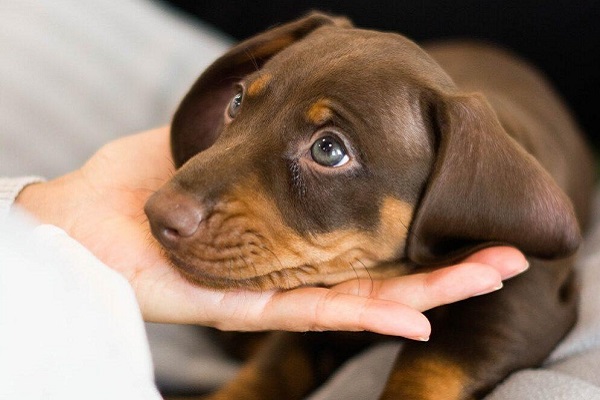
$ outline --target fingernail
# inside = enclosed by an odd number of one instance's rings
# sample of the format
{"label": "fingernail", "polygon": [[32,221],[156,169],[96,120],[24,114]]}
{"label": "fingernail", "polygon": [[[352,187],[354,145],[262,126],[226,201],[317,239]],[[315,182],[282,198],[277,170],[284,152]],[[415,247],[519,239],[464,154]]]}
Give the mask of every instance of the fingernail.
{"label": "fingernail", "polygon": [[473,297],[479,296],[494,292],[501,289],[503,287],[503,283],[501,281],[499,284],[490,288],[477,293],[472,296]]}
{"label": "fingernail", "polygon": [[526,259],[525,261],[525,265],[511,273],[507,276],[502,278],[505,279],[503,280],[509,279],[518,275],[524,272],[529,269],[530,265],[528,261]]}
{"label": "fingernail", "polygon": [[415,340],[425,342],[429,341],[429,336],[423,336],[419,337],[416,337]]}

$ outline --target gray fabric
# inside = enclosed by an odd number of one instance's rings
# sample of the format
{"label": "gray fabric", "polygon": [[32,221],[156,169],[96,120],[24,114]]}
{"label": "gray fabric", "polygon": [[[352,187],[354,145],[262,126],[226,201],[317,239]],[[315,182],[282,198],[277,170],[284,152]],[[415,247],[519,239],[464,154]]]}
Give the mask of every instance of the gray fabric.
{"label": "gray fabric", "polygon": [[80,166],[91,154],[110,139],[168,123],[178,101],[203,69],[228,47],[228,40],[207,27],[194,24],[147,0],[54,0],[50,1],[28,0],[0,1],[0,127],[0,176],[42,175],[51,178]]}
{"label": "gray fabric", "polygon": [[210,340],[201,327],[147,323],[146,330],[150,342],[157,381],[161,389],[170,392],[186,391],[191,392],[200,392],[218,387],[227,381],[235,377],[240,365],[238,362],[228,359],[222,351]]}

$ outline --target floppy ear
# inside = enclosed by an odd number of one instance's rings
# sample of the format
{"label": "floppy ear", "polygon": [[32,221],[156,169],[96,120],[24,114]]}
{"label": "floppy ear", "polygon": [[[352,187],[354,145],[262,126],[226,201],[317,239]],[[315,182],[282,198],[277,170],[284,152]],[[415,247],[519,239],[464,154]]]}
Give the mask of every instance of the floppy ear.
{"label": "floppy ear", "polygon": [[195,154],[211,146],[217,138],[222,127],[225,107],[235,94],[234,84],[238,82],[245,76],[259,69],[273,56],[323,25],[333,25],[350,27],[351,23],[343,18],[336,18],[317,13],[312,13],[303,18],[267,31],[240,43],[218,59],[202,74],[184,98],[174,116],[171,131],[171,147],[175,163],[178,168]]}
{"label": "floppy ear", "polygon": [[524,150],[502,127],[495,113],[481,94],[446,96],[438,108],[437,121],[439,130],[437,158],[421,201],[418,205],[411,227],[407,249],[409,258],[419,264],[438,264],[455,261],[480,248],[495,244],[507,244],[515,246],[528,255],[543,258],[558,258],[568,256],[576,250],[581,240],[579,228],[570,201],[550,176],[533,157]]}

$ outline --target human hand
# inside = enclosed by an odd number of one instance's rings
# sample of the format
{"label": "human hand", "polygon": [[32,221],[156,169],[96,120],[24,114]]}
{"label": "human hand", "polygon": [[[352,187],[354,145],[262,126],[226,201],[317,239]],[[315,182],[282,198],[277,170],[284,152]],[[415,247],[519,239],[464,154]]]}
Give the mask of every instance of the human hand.
{"label": "human hand", "polygon": [[419,339],[428,338],[431,327],[421,311],[501,288],[501,281],[525,270],[528,263],[520,252],[510,247],[488,248],[472,255],[460,264],[424,273],[377,281],[354,280],[329,288],[300,288],[292,290],[256,292],[240,290],[217,291],[195,286],[183,278],[169,263],[151,234],[143,208],[147,198],[175,172],[169,153],[169,132],[166,127],[113,141],[103,147],[80,169],[55,180],[28,186],[19,195],[17,203],[34,215],[39,221],[60,227],[85,246],[107,265],[122,274],[133,287],[143,315],[146,321],[203,324],[226,330],[289,330],[293,331],[320,330],[364,330]]}

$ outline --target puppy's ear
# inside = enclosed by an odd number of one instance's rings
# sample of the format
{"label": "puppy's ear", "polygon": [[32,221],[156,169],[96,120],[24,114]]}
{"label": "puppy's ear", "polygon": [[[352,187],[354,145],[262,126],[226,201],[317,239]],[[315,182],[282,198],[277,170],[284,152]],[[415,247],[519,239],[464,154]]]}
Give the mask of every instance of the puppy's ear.
{"label": "puppy's ear", "polygon": [[407,248],[408,257],[419,264],[439,264],[455,261],[480,248],[494,244],[507,244],[515,246],[528,255],[543,258],[559,258],[572,254],[577,248],[581,239],[579,228],[570,201],[540,164],[506,133],[494,112],[482,95],[447,95],[437,108],[438,152],[432,172],[412,223]]}
{"label": "puppy's ear", "polygon": [[225,107],[235,94],[234,84],[247,75],[261,68],[270,58],[295,42],[300,40],[319,27],[326,25],[333,25],[350,28],[350,22],[343,18],[336,18],[317,13],[312,13],[303,18],[267,31],[240,43],[214,62],[199,78],[182,101],[173,119],[171,134],[171,145],[175,163],[178,168],[195,154],[211,146],[217,138],[222,126]]}

